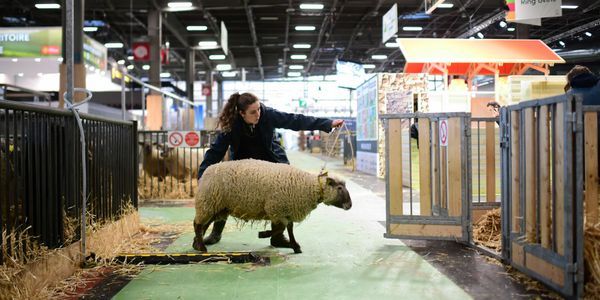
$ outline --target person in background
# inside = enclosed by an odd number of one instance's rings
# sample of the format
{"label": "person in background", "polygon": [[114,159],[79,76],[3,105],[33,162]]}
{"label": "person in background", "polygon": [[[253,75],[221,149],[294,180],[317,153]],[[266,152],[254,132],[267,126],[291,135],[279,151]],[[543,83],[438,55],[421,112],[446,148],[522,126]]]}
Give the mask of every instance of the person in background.
{"label": "person in background", "polygon": [[[218,121],[221,131],[206,153],[198,171],[198,180],[200,181],[203,174],[208,167],[222,161],[228,149],[230,149],[230,160],[252,159],[263,160],[271,162],[290,164],[283,148],[278,141],[275,132],[275,128],[283,128],[297,131],[302,130],[320,130],[329,132],[335,127],[339,127],[344,123],[341,119],[332,120],[282,112],[266,106],[254,95],[250,93],[235,93],[230,96],[221,113]],[[216,221],[209,236],[204,239],[205,245],[211,245],[219,242],[225,225],[227,221]],[[289,241],[283,234],[271,236],[271,245],[277,247],[289,245]]]}
{"label": "person in background", "polygon": [[593,73],[589,68],[580,65],[576,65],[566,75],[567,82],[564,88],[565,92],[568,93],[578,94],[582,95],[583,101],[582,105],[600,105],[600,78]]}

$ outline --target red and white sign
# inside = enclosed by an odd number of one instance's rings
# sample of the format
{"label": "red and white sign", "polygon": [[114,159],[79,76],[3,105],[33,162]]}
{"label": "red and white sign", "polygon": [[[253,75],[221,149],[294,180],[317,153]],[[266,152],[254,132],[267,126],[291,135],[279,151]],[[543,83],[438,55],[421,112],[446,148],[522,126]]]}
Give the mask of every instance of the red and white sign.
{"label": "red and white sign", "polygon": [[209,84],[202,84],[202,95],[205,96],[210,96],[211,94],[211,85]]}
{"label": "red and white sign", "polygon": [[174,148],[181,147],[200,147],[201,143],[200,142],[200,132],[196,131],[168,131],[168,147]]}
{"label": "red and white sign", "polygon": [[148,42],[134,42],[133,45],[132,50],[135,62],[136,61],[146,61],[150,60],[150,43]]}
{"label": "red and white sign", "polygon": [[448,144],[448,120],[446,119],[441,119],[439,122],[439,138],[440,146],[447,146]]}

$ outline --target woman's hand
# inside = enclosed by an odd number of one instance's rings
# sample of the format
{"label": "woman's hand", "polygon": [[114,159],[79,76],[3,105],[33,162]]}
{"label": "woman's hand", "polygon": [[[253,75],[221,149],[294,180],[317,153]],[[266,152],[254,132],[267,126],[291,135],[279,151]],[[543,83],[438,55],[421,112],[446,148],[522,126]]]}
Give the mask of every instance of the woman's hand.
{"label": "woman's hand", "polygon": [[344,122],[344,120],[340,119],[336,119],[334,120],[333,120],[332,124],[332,128],[337,128],[342,126]]}

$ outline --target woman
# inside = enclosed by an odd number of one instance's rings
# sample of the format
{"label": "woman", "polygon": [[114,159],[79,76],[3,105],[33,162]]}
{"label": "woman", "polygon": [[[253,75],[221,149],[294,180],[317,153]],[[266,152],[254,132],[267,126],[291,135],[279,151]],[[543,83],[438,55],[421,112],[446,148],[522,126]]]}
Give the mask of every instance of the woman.
{"label": "woman", "polygon": [[[282,128],[294,130],[319,130],[330,132],[333,127],[338,127],[343,124],[343,120],[333,120],[310,117],[298,114],[284,113],[268,107],[261,103],[256,96],[250,93],[236,93],[230,96],[219,117],[218,124],[222,131],[206,153],[199,169],[198,177],[200,181],[205,170],[210,166],[221,161],[230,147],[230,159],[237,160],[252,158],[278,163],[290,164],[283,147],[275,140],[275,128]],[[219,243],[226,221],[216,221],[209,236],[203,240],[206,245]],[[281,234],[271,237],[271,246],[285,246],[289,244],[286,238]]]}

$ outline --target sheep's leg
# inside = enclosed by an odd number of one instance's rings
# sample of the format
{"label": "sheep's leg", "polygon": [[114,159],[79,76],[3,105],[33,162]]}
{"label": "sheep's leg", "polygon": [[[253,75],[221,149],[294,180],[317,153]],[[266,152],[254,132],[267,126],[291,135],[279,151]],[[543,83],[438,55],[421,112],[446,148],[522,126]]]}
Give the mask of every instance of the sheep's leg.
{"label": "sheep's leg", "polygon": [[[225,219],[221,220],[215,220],[213,224],[212,230],[208,237],[207,236],[204,240],[204,244],[208,245],[212,245],[217,243],[220,241],[223,229],[224,229],[226,222],[226,216]],[[211,225],[209,224],[214,220],[210,220],[212,221],[207,224]],[[208,225],[205,227],[208,228]]]}
{"label": "sheep's leg", "polygon": [[205,252],[207,252],[207,249],[203,241],[203,236],[207,227],[201,223],[198,223],[194,222],[195,238],[194,236],[193,244],[193,248],[198,251]]}
{"label": "sheep's leg", "polygon": [[273,247],[290,248],[290,242],[284,237],[283,233],[286,227],[286,225],[282,223],[278,222],[272,222],[271,225],[272,229],[271,231],[272,235],[270,241],[270,242]]}
{"label": "sheep's leg", "polygon": [[287,226],[287,230],[290,241],[290,246],[294,251],[294,253],[302,253],[300,246],[295,239],[293,232],[293,222],[289,222]]}

